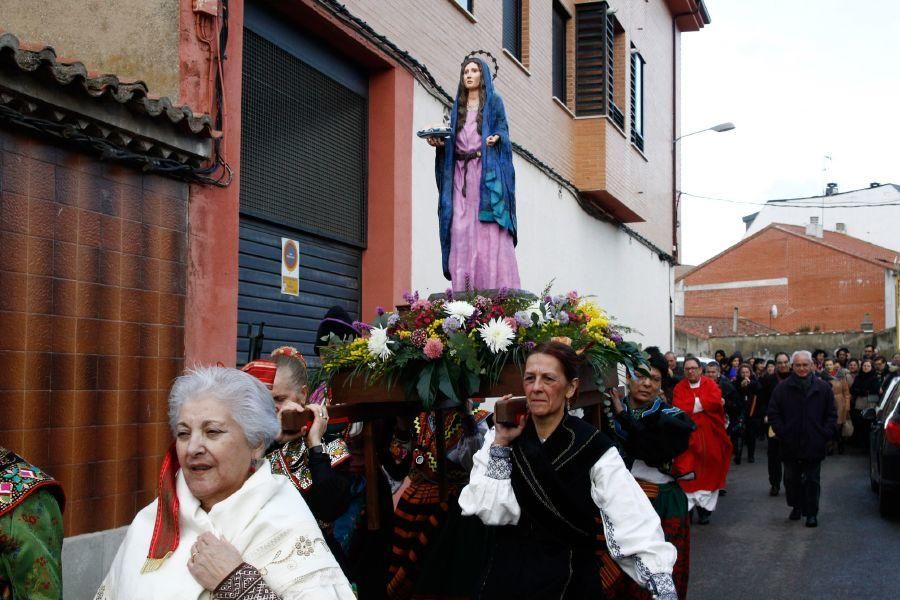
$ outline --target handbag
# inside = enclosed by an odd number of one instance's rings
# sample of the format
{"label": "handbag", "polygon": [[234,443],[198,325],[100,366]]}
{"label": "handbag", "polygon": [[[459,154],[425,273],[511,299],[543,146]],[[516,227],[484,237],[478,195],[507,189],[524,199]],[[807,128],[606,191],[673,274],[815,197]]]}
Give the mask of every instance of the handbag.
{"label": "handbag", "polygon": [[854,433],[854,427],[852,422],[849,418],[844,421],[841,427],[841,436],[844,438],[851,438]]}
{"label": "handbag", "polygon": [[871,408],[875,407],[879,404],[880,398],[878,394],[870,394],[865,397],[866,401],[866,408]]}

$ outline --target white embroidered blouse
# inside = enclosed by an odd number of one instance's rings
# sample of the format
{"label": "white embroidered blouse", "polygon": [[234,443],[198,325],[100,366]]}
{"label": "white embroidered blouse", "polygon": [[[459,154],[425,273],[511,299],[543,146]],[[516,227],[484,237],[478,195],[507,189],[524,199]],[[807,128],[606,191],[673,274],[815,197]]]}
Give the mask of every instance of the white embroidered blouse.
{"label": "white embroidered blouse", "polygon": [[[677,557],[676,547],[665,541],[659,517],[647,497],[626,467],[617,449],[613,447],[606,451],[590,470],[592,500],[600,512],[610,554],[628,575],[659,598],[677,599],[671,573]],[[485,525],[516,525],[522,513],[511,483],[511,463],[508,452],[491,451],[496,431],[492,429],[486,435],[484,444],[475,456],[469,484],[460,493],[459,502],[463,515],[477,515]]]}

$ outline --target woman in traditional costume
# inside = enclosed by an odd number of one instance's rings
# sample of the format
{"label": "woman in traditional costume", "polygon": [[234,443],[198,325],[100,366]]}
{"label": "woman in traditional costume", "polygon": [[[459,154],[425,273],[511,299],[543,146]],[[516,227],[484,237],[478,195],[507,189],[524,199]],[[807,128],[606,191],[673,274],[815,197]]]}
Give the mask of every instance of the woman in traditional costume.
{"label": "woman in traditional costume", "polygon": [[[475,592],[478,582],[478,564],[487,544],[485,527],[475,519],[463,517],[458,502],[459,491],[468,483],[474,453],[481,447],[487,427],[484,423],[490,413],[461,407],[445,411],[420,413],[413,422],[415,442],[405,460],[409,461],[408,486],[402,491],[395,510],[393,539],[387,593],[392,600],[412,598],[470,598]],[[439,482],[437,446],[440,442],[445,444],[447,496],[442,499]],[[443,442],[438,437],[442,431],[444,436]]]}
{"label": "woman in traditional costume", "polygon": [[715,381],[702,375],[700,363],[695,357],[689,356],[684,359],[685,378],[675,386],[673,405],[689,415],[698,428],[691,437],[689,449],[676,458],[675,467],[678,473],[694,473],[694,479],[683,478],[678,481],[687,496],[689,509],[697,508],[698,524],[708,524],[710,515],[715,509],[720,490],[725,487],[733,449],[725,425],[725,410],[721,389]]}
{"label": "woman in traditional costume", "polygon": [[602,598],[598,539],[605,539],[606,550],[628,575],[659,598],[673,599],[677,597],[672,577],[677,551],[664,537],[658,514],[625,465],[612,440],[587,423],[567,413],[566,407],[578,388],[577,371],[580,359],[570,347],[557,341],[540,345],[527,359],[523,382],[530,415],[517,428],[498,424],[487,434],[484,445],[475,456],[470,482],[458,500],[464,515],[476,515],[486,524],[498,527],[492,555],[484,565],[484,579],[478,597],[487,599],[502,598],[534,599],[561,598],[569,600]]}
{"label": "woman in traditional costume", "polygon": [[274,476],[263,454],[279,430],[271,395],[258,380],[236,369],[203,366],[175,380],[169,399],[170,425],[176,440],[163,461],[158,499],[137,514],[97,595],[97,599],[127,598],[137,600],[247,598],[267,599],[354,600],[354,595],[307,506],[287,478]]}
{"label": "woman in traditional costume", "polygon": [[[624,399],[613,396],[613,405],[616,416],[613,424],[614,440],[622,453],[625,463],[659,515],[666,540],[677,549],[677,558],[673,571],[675,586],[680,598],[687,596],[690,558],[690,521],[686,495],[675,480],[680,474],[673,470],[673,460],[688,448],[690,437],[696,426],[683,411],[667,403],[660,393],[660,387],[667,369],[666,360],[656,348],[649,348],[649,370],[647,374],[628,373],[628,394]],[[649,599],[649,594],[609,561],[604,561],[603,581],[607,598]]]}
{"label": "woman in traditional costume", "polygon": [[62,597],[62,579],[61,556],[63,537],[62,513],[65,505],[65,497],[61,484],[39,468],[31,464],[5,447],[0,446],[0,599],[56,600]]}
{"label": "woman in traditional costume", "polygon": [[438,148],[436,159],[436,175],[439,198],[438,210],[443,273],[452,283],[454,289],[479,289],[520,288],[520,283],[514,247],[517,242],[515,179],[512,158],[512,148],[504,105],[500,96],[495,92],[493,78],[487,64],[481,59],[469,54],[462,64],[457,95],[451,111],[449,138],[428,137],[429,143]]}
{"label": "woman in traditional costume", "polygon": [[[273,351],[271,360],[259,359],[246,364],[242,370],[254,376],[271,391],[276,413],[279,420],[279,431],[273,443],[267,448],[266,457],[274,474],[286,476],[298,492],[302,494],[313,515],[322,527],[330,531],[330,524],[346,511],[350,502],[350,483],[338,471],[351,458],[347,446],[340,437],[326,436],[329,419],[326,405],[309,403],[308,378],[305,360],[295,348],[284,346]],[[311,413],[313,419],[309,425],[298,432],[287,433],[280,427],[283,413],[290,410]]]}

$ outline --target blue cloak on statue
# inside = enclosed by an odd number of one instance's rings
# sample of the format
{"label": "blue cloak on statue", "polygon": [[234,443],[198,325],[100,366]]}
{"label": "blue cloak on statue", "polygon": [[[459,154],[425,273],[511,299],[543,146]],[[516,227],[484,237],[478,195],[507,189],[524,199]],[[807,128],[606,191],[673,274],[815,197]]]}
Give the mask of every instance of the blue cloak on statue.
{"label": "blue cloak on statue", "polygon": [[[493,222],[509,232],[515,245],[517,241],[515,190],[515,177],[512,158],[512,148],[505,109],[501,97],[495,93],[490,69],[482,59],[476,59],[480,65],[485,88],[485,97],[482,118],[482,147],[481,151],[482,169],[480,189],[479,220],[483,222]],[[451,134],[444,147],[437,152],[435,168],[439,196],[438,211],[443,273],[450,280],[449,259],[451,243],[451,227],[453,216],[453,176],[459,102],[467,99],[457,96],[452,106],[450,124]],[[485,139],[496,134],[501,138],[493,147],[487,146]]]}

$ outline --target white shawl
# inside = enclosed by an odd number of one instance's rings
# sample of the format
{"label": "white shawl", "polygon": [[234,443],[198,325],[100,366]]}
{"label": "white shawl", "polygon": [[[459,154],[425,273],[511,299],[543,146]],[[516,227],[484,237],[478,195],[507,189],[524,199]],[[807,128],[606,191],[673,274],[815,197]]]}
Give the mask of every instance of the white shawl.
{"label": "white shawl", "polygon": [[177,549],[157,570],[142,574],[141,569],[146,558],[156,518],[157,500],[141,510],[132,523],[96,598],[100,600],[114,599],[145,600],[190,599],[206,600],[212,597],[211,592],[203,589],[186,568],[192,545],[203,532],[210,531],[233,544],[246,562],[257,568],[270,588],[283,599],[354,600],[354,595],[347,580],[330,551],[314,518],[305,502],[286,477],[274,476],[266,460],[236,493],[216,504],[207,514],[189,490],[181,472],[177,476],[176,491],[179,502],[179,543]]}

